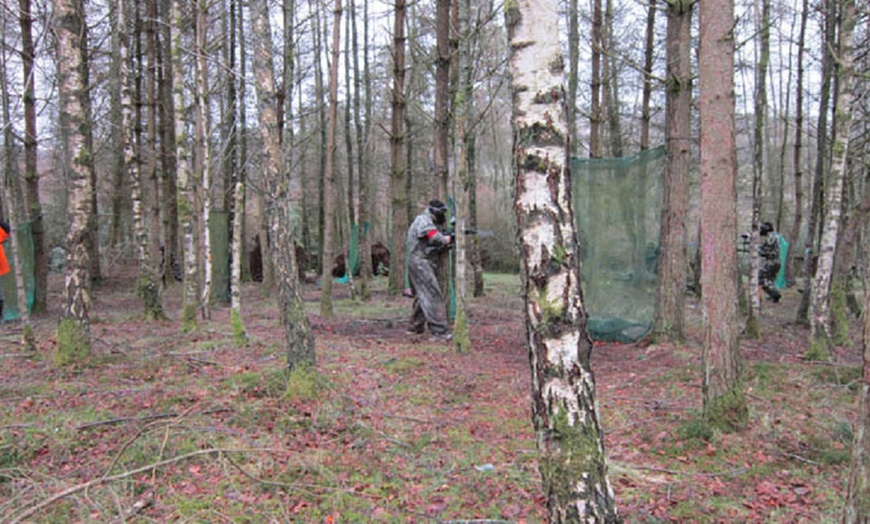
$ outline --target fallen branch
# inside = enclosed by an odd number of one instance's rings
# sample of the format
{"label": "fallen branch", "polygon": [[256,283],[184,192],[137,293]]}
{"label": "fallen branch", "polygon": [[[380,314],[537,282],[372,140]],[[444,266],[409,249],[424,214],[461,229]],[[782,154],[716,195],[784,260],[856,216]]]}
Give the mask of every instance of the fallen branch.
{"label": "fallen branch", "polygon": [[747,467],[740,467],[725,471],[704,473],[702,472],[688,472],[655,467],[638,465],[639,466],[630,466],[635,469],[652,471],[662,473],[673,475],[694,476],[711,477],[735,475],[747,471]]}
{"label": "fallen branch", "polygon": [[218,408],[214,409],[192,413],[164,413],[131,417],[122,417],[94,422],[78,426],[75,429],[79,431],[107,425],[111,425],[134,421],[137,422],[149,421],[191,415],[205,415],[229,411],[229,408]]}
{"label": "fallen branch", "polygon": [[194,357],[187,357],[187,361],[192,364],[198,364],[202,365],[219,367],[219,364],[217,362],[201,359]]}
{"label": "fallen branch", "polygon": [[252,449],[248,450],[242,449],[213,448],[211,449],[199,450],[154,463],[122,473],[106,477],[102,477],[70,487],[32,506],[10,520],[8,524],[17,524],[21,523],[41,510],[62,499],[74,494],[91,488],[95,486],[112,482],[150,471],[156,470],[175,463],[200,456],[250,452],[275,452],[280,450],[268,449]]}
{"label": "fallen branch", "polygon": [[781,452],[782,455],[788,458],[791,458],[811,465],[818,466],[822,466],[821,462],[814,461],[798,455],[796,454],[785,452]]}
{"label": "fallen branch", "polygon": [[470,520],[442,520],[438,521],[438,524],[512,524],[512,521],[503,520],[481,519],[474,519]]}

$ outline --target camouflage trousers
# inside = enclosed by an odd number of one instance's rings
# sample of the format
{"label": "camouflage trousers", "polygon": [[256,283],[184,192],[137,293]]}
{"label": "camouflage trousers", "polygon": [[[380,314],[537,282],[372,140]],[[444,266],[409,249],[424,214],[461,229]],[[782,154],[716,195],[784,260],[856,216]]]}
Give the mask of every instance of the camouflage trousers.
{"label": "camouflage trousers", "polygon": [[411,257],[408,264],[409,278],[413,294],[413,306],[409,329],[417,333],[423,333],[427,324],[431,334],[436,335],[445,334],[448,330],[448,325],[445,308],[445,303],[438,282],[435,265],[428,260],[415,257]]}
{"label": "camouflage trousers", "polygon": [[782,296],[776,286],[775,282],[780,269],[780,262],[763,262],[759,272],[759,285],[764,291],[774,302],[778,302]]}

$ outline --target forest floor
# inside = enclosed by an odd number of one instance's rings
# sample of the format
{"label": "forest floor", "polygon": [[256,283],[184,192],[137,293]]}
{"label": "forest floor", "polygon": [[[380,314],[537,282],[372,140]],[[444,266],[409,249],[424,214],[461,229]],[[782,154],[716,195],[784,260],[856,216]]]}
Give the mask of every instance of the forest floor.
{"label": "forest floor", "polygon": [[[58,310],[34,319],[39,347],[36,355],[21,355],[19,324],[0,324],[0,522],[287,522],[320,523],[389,522],[545,522],[546,513],[530,416],[529,369],[518,277],[487,274],[487,296],[471,301],[473,351],[460,355],[448,344],[404,333],[410,300],[386,295],[384,278],[375,279],[376,292],[368,304],[350,300],[347,285],[335,285],[335,317],[318,316],[319,290],[310,283],[303,290],[316,340],[318,374],[288,376],[277,308],[256,283],[244,285],[242,313],[249,337],[245,345],[234,343],[227,306],[214,307],[196,331],[182,335],[179,321],[181,285],[172,285],[163,295],[168,321],[144,322],[129,277],[110,277],[95,291],[91,322],[95,357],[91,365],[59,370],[53,363]],[[701,332],[697,300],[689,300],[690,340],[685,346],[596,344],[592,361],[612,483],[620,514],[627,523],[694,522],[838,522],[844,499],[860,372],[860,330],[856,320],[850,345],[837,348],[835,363],[821,364],[802,360],[809,332],[793,323],[799,292],[789,288],[780,304],[764,303],[762,339],[741,341],[751,420],[747,431],[730,435],[710,430],[701,420]],[[54,275],[51,290],[56,298],[62,277]]]}

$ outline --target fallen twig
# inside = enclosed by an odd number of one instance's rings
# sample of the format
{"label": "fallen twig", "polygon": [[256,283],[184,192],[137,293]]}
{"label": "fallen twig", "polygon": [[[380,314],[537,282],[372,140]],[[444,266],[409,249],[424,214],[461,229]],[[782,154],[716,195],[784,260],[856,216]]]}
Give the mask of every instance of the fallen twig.
{"label": "fallen twig", "polygon": [[230,411],[229,408],[222,407],[193,413],[164,413],[148,415],[144,415],[133,417],[122,417],[94,422],[78,426],[75,429],[79,431],[107,425],[111,425],[134,421],[137,422],[149,421],[189,415],[204,415],[222,412]]}
{"label": "fallen twig", "polygon": [[811,465],[817,466],[821,466],[823,465],[819,462],[811,460],[793,453],[781,452],[783,456],[797,460]]}
{"label": "fallen twig", "polygon": [[637,466],[630,466],[636,469],[645,470],[669,474],[672,475],[699,476],[708,477],[729,476],[745,472],[748,468],[744,467],[740,467],[725,471],[704,473],[702,472],[690,472],[674,470],[649,466],[644,466],[641,465]]}
{"label": "fallen twig", "polygon": [[481,519],[474,519],[470,520],[442,520],[438,521],[438,524],[512,524],[512,521],[503,520]]}
{"label": "fallen twig", "polygon": [[187,357],[187,361],[192,364],[208,365],[212,366],[219,367],[218,362],[201,359],[194,357]]}
{"label": "fallen twig", "polygon": [[8,524],[19,524],[35,514],[39,511],[64,498],[95,486],[120,480],[142,473],[162,468],[169,465],[199,456],[249,452],[275,452],[279,450],[271,449],[245,449],[211,448],[212,449],[199,450],[154,463],[122,473],[106,477],[101,477],[67,488],[32,506],[10,520]]}

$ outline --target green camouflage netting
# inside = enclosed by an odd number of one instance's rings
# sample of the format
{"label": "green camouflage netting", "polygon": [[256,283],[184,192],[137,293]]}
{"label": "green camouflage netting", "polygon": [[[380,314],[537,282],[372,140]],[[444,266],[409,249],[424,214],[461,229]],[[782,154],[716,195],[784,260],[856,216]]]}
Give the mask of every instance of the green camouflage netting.
{"label": "green camouflage netting", "polygon": [[665,159],[664,147],[660,147],[629,157],[610,159],[572,159],[573,206],[580,245],[582,286],[589,318],[589,333],[594,340],[621,342],[632,342],[644,336],[652,326],[654,316],[659,250],[660,213]]}

